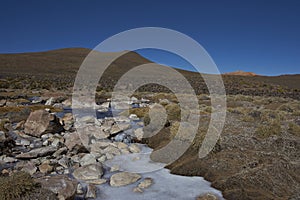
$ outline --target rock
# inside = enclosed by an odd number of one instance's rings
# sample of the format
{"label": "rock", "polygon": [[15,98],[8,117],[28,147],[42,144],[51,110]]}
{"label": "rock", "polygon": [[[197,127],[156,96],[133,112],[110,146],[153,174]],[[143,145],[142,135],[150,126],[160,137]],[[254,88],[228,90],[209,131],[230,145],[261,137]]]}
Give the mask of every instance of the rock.
{"label": "rock", "polygon": [[98,112],[108,112],[108,111],[110,107],[110,102],[105,102],[101,104],[98,109]]}
{"label": "rock", "polygon": [[12,157],[7,157],[6,155],[2,155],[1,157],[0,155],[0,164],[1,162],[8,163],[12,163],[17,161],[18,160]]}
{"label": "rock", "polygon": [[26,172],[31,175],[32,175],[37,171],[37,167],[36,167],[34,162],[32,161],[24,161],[22,162],[18,162],[15,167],[15,169],[20,170]]}
{"label": "rock", "polygon": [[114,124],[111,129],[110,133],[112,134],[116,134],[123,131],[127,130],[131,128],[131,124],[129,123],[117,123],[119,124]]}
{"label": "rock", "polygon": [[65,156],[63,156],[59,161],[58,159],[58,164],[62,166],[64,168],[68,168],[70,163],[69,158],[68,158]]}
{"label": "rock", "polygon": [[58,138],[54,138],[51,144],[52,146],[57,147],[58,147],[60,143],[60,139]]}
{"label": "rock", "polygon": [[67,152],[67,148],[65,147],[63,147],[59,149],[54,153],[53,152],[53,156],[56,158],[61,158],[59,157],[63,154],[66,154]]}
{"label": "rock", "polygon": [[84,193],[83,190],[83,188],[81,184],[79,183],[78,183],[76,191],[77,192],[75,193],[80,195]]}
{"label": "rock", "polygon": [[31,98],[31,103],[35,104],[40,103],[44,100],[43,99],[42,97],[38,97],[36,96]]}
{"label": "rock", "polygon": [[130,114],[129,117],[131,120],[136,121],[140,120],[136,114]]}
{"label": "rock", "polygon": [[23,120],[19,122],[14,126],[15,131],[16,130],[20,130],[25,128],[24,127],[25,121]]}
{"label": "rock", "polygon": [[67,99],[62,102],[62,103],[64,107],[71,107],[72,105],[72,103],[70,99]]}
{"label": "rock", "polygon": [[130,141],[130,137],[125,133],[121,133],[119,134],[114,137],[114,141],[119,142],[121,142]]}
{"label": "rock", "polygon": [[36,136],[34,137],[39,137],[44,134],[47,133],[59,133],[63,131],[63,126],[59,123],[59,119],[56,116],[49,113],[44,110],[39,110],[31,112],[24,125],[24,132],[29,135]]}
{"label": "rock", "polygon": [[1,99],[0,102],[0,107],[6,106],[5,105],[7,101],[6,99]]}
{"label": "rock", "polygon": [[63,104],[61,103],[56,103],[52,106],[55,108],[57,108],[63,110]]}
{"label": "rock", "polygon": [[138,98],[137,98],[133,96],[130,98],[131,103],[139,103],[139,102]]}
{"label": "rock", "polygon": [[133,187],[133,192],[138,193],[143,193],[143,190],[141,188],[137,187],[135,187],[134,189]]}
{"label": "rock", "polygon": [[121,149],[127,149],[128,147],[129,146],[125,143],[123,142],[118,142],[117,145],[118,148]]}
{"label": "rock", "polygon": [[128,117],[124,116],[120,115],[122,116],[119,116],[113,117],[113,119],[117,124],[122,123],[130,123],[130,119]]}
{"label": "rock", "polygon": [[207,194],[199,196],[198,198],[197,196],[197,200],[218,200],[218,196],[217,198],[215,195],[208,193]]}
{"label": "rock", "polygon": [[49,106],[53,105],[54,101],[54,98],[52,97],[50,98],[46,101],[45,105]]}
{"label": "rock", "polygon": [[114,102],[112,105],[113,108],[114,106],[114,109],[119,110],[125,110],[130,108],[130,106],[129,102]]}
{"label": "rock", "polygon": [[0,142],[4,142],[6,140],[6,136],[4,131],[0,131]]}
{"label": "rock", "polygon": [[103,173],[102,165],[99,163],[95,164],[92,164],[80,167],[74,170],[73,175],[76,179],[83,180],[93,180],[98,179],[102,177]]}
{"label": "rock", "polygon": [[21,159],[29,159],[34,158],[41,157],[45,156],[50,155],[56,151],[57,149],[56,147],[52,146],[45,146],[47,147],[43,147],[35,149],[34,149],[28,152],[19,154],[16,157],[16,158]]}
{"label": "rock", "polygon": [[76,145],[79,146],[83,146],[83,145],[79,136],[77,132],[73,132],[71,133],[67,133],[64,135],[65,143],[66,147],[70,150],[72,150]]}
{"label": "rock", "polygon": [[80,161],[80,165],[83,166],[91,164],[96,164],[97,162],[95,156],[91,154],[87,154],[83,156]]}
{"label": "rock", "polygon": [[115,155],[121,155],[120,151],[117,147],[113,146],[109,145],[111,146],[106,147],[102,152],[103,154],[107,154],[107,153]]}
{"label": "rock", "polygon": [[59,199],[64,199],[69,200],[74,199],[77,188],[77,186],[78,182],[76,180],[72,179],[71,179],[66,175],[57,175],[55,176],[48,176],[39,178],[35,180],[37,182],[41,184],[42,188],[48,189],[56,194],[57,194]]}
{"label": "rock", "polygon": [[146,178],[141,182],[139,183],[138,188],[145,189],[149,187],[153,184],[153,179],[151,178]]}
{"label": "rock", "polygon": [[120,170],[120,166],[118,165],[114,165],[110,168],[110,172],[120,171],[118,170]]}
{"label": "rock", "polygon": [[114,187],[118,187],[128,185],[134,183],[140,179],[141,177],[141,175],[135,173],[123,172],[119,172],[121,173],[117,173],[111,176],[110,181],[110,185]]}
{"label": "rock", "polygon": [[86,193],[85,198],[91,198],[95,199],[97,197],[96,194],[97,190],[96,186],[92,184],[88,184],[87,188],[87,192]]}
{"label": "rock", "polygon": [[138,129],[134,130],[134,134],[138,140],[142,140],[144,135],[143,128],[136,128]]}
{"label": "rock", "polygon": [[97,179],[93,180],[87,180],[84,182],[91,184],[100,185],[106,183],[107,180],[105,179]]}
{"label": "rock", "polygon": [[86,124],[90,123],[94,124],[96,119],[95,118],[94,116],[85,116],[83,117],[78,119],[78,122],[83,123],[88,123]]}
{"label": "rock", "polygon": [[135,153],[139,153],[140,151],[140,149],[138,145],[136,144],[130,144],[129,149],[130,152]]}
{"label": "rock", "polygon": [[159,103],[164,106],[169,104],[171,102],[167,99],[161,99],[160,98]]}
{"label": "rock", "polygon": [[98,128],[95,127],[94,130],[90,130],[95,138],[99,140],[108,138],[110,135],[109,133],[103,131],[102,129]]}
{"label": "rock", "polygon": [[53,166],[51,166],[51,165],[47,163],[44,163],[39,166],[39,171],[44,174],[52,172],[53,168]]}
{"label": "rock", "polygon": [[30,145],[30,141],[23,139],[21,139],[20,144],[24,146],[29,146]]}

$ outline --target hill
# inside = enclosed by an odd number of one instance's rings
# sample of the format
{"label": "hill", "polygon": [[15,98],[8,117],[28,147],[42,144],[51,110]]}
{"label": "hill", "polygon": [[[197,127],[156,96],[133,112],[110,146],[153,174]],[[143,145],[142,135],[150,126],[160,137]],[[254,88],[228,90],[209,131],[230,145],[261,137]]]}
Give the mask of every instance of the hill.
{"label": "hill", "polygon": [[[91,50],[83,48],[67,48],[42,52],[10,54],[0,54],[0,68],[1,72],[0,77],[0,88],[5,89],[10,88],[14,89],[18,88],[29,89],[71,89],[73,85],[76,74],[82,62]],[[239,72],[228,73],[223,76],[222,74],[227,94],[237,94],[261,96],[282,96],[300,99],[300,75],[264,76],[259,76],[253,73],[237,71]],[[120,77],[126,72],[136,66],[151,62],[151,61],[134,52],[129,52],[113,62],[104,74],[100,82],[99,90],[111,90]],[[197,73],[178,69],[190,82],[197,94],[208,93],[207,87],[201,76]],[[167,89],[162,87],[151,87],[149,85],[139,90],[144,90],[167,91]]]}

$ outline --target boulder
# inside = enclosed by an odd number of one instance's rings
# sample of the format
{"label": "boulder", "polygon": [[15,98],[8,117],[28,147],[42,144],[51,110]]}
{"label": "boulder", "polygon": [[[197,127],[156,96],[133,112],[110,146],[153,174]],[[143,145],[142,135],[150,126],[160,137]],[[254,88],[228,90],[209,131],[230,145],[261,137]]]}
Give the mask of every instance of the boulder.
{"label": "boulder", "polygon": [[71,150],[76,146],[83,146],[83,145],[79,136],[77,132],[74,132],[70,133],[66,133],[64,136],[65,142],[65,146],[70,150]]}
{"label": "boulder", "polygon": [[42,188],[48,189],[56,194],[57,194],[59,199],[64,199],[69,200],[74,199],[77,188],[78,183],[76,180],[72,179],[71,179],[66,175],[58,175],[54,176],[48,176],[39,178],[35,180],[37,182],[41,184]]}
{"label": "boulder", "polygon": [[39,171],[44,174],[52,172],[53,168],[53,166],[52,166],[48,163],[44,162],[46,163],[41,164],[39,167]]}
{"label": "boulder", "polygon": [[95,164],[92,164],[80,167],[74,170],[73,175],[76,179],[83,180],[83,181],[88,180],[93,180],[100,179],[102,177],[103,173],[103,169],[101,164],[99,163]]}
{"label": "boulder", "polygon": [[47,146],[45,147],[37,148],[25,153],[22,153],[16,156],[16,158],[21,159],[30,159],[34,158],[41,157],[53,154],[57,149],[57,147],[51,146]]}
{"label": "boulder", "polygon": [[135,173],[123,172],[119,172],[121,173],[117,173],[111,176],[110,183],[110,185],[114,187],[118,187],[128,185],[134,183],[140,179],[141,177],[141,175]]}
{"label": "boulder", "polygon": [[62,125],[60,123],[58,118],[54,115],[44,110],[39,110],[31,112],[24,125],[24,132],[29,135],[33,136],[38,137],[46,133],[59,133],[63,131],[64,129]]}
{"label": "boulder", "polygon": [[97,162],[95,156],[91,154],[87,154],[83,156],[80,161],[80,165],[83,166],[91,164],[96,164]]}

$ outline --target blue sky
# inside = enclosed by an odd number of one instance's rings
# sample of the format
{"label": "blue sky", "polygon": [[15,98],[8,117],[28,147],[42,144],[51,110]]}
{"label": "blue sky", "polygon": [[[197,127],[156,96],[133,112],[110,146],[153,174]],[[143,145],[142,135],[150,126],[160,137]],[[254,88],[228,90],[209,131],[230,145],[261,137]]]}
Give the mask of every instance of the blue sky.
{"label": "blue sky", "polygon": [[[93,48],[102,41],[115,34],[133,28],[149,26],[170,28],[186,34],[199,42],[208,52],[214,60],[221,72],[226,72],[239,70],[250,71],[260,74],[267,75],[289,74],[300,73],[300,1],[295,0],[279,1],[274,0],[228,1],[154,1],[130,0],[126,1],[68,0],[45,0],[41,1],[21,0],[2,0],[0,8],[0,22],[1,26],[0,39],[0,53],[8,53],[41,51],[60,48],[73,47],[80,47]],[[189,66],[180,59],[170,54],[154,51],[146,50],[139,53],[150,59],[161,63],[183,68]]]}

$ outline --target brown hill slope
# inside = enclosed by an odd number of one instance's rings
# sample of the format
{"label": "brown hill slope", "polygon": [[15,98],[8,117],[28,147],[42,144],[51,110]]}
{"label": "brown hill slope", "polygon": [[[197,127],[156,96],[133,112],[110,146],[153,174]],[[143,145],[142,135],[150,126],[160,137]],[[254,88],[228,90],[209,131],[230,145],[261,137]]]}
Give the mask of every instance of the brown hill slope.
{"label": "brown hill slope", "polygon": [[[12,54],[0,54],[0,79],[0,88],[21,88],[34,89],[43,88],[47,89],[51,88],[62,89],[72,88],[74,79],[81,64],[91,50],[83,48],[67,48],[43,52]],[[270,77],[266,76],[223,75],[224,83],[228,94],[260,95],[273,96],[286,96],[294,98],[300,98],[300,75],[287,75]],[[100,83],[102,89],[108,90],[112,89],[117,80],[126,72],[136,66],[151,62],[147,59],[134,52],[129,52],[113,62],[104,75]],[[179,70],[189,81],[197,93],[208,93],[207,87],[199,74],[183,70]],[[150,90],[162,91],[167,89],[155,87],[150,87]]]}

